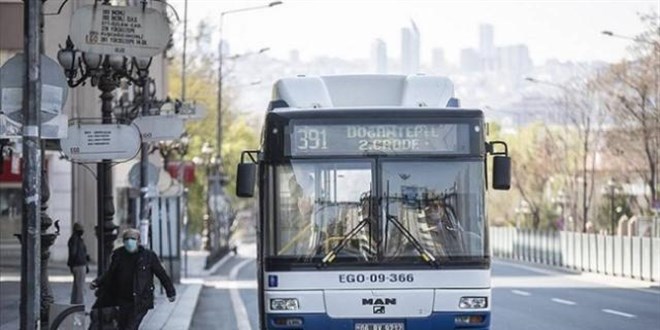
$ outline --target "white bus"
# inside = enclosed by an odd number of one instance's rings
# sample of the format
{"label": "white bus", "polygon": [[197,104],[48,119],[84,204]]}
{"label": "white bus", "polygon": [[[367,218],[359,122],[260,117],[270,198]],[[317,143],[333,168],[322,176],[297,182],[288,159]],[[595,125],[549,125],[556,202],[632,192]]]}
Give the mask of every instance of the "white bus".
{"label": "white bus", "polygon": [[[260,150],[244,151],[238,168],[237,195],[251,198],[256,181],[259,193],[260,215],[258,221],[258,288],[261,329],[337,329],[358,330],[489,329],[491,300],[489,243],[485,207],[485,191],[490,179],[494,189],[509,189],[510,163],[505,142],[486,142],[483,111],[458,108],[451,81],[443,77],[388,75],[350,75],[345,76],[298,77],[279,80],[274,87],[273,99],[267,112]],[[486,170],[488,154],[494,155],[492,177]]]}

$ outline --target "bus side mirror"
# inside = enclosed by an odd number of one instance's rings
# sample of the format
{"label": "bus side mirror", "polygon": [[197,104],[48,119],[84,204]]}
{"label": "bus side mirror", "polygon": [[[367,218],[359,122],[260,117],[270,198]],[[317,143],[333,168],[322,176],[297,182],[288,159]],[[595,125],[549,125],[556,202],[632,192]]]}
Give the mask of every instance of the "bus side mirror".
{"label": "bus side mirror", "polygon": [[[493,141],[488,144],[488,151],[493,157],[492,186],[494,190],[509,190],[511,183],[511,159],[508,155],[508,148],[505,142],[501,141]],[[494,149],[496,145],[500,145],[504,146],[504,152],[495,152]]]}
{"label": "bus side mirror", "polygon": [[511,158],[508,156],[495,156],[493,159],[493,184],[492,182],[493,189],[500,190],[510,190],[511,172]]}
{"label": "bus side mirror", "polygon": [[[237,172],[236,193],[237,197],[253,197],[254,193],[254,189],[256,174],[256,161],[253,157],[251,153],[254,153],[254,151],[243,151],[241,157],[241,163],[238,164]],[[246,163],[244,158],[246,154],[250,157],[252,162]]]}

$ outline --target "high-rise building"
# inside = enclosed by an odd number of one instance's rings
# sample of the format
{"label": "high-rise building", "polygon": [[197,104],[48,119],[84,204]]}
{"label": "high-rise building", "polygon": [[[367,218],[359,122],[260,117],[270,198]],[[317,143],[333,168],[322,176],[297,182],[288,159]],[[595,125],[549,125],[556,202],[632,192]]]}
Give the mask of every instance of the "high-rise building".
{"label": "high-rise building", "polygon": [[477,71],[481,69],[480,55],[477,51],[472,48],[461,49],[460,62],[460,67],[463,72],[473,72]]}
{"label": "high-rise building", "polygon": [[522,44],[499,47],[497,49],[498,70],[507,71],[519,74],[523,74],[532,69],[532,63],[527,45]]}
{"label": "high-rise building", "polygon": [[420,33],[414,21],[411,21],[411,28],[402,28],[401,56],[402,70],[401,70],[403,74],[413,74],[418,73],[419,69],[420,55]]}
{"label": "high-rise building", "polygon": [[491,71],[495,69],[497,62],[496,58],[497,54],[494,44],[494,30],[492,25],[488,24],[481,24],[479,27],[479,52],[481,64],[482,71]]}
{"label": "high-rise building", "polygon": [[433,48],[432,51],[431,69],[433,73],[442,73],[440,74],[446,73],[447,69],[447,62],[446,62],[444,50],[441,48]]}
{"label": "high-rise building", "polygon": [[382,74],[387,73],[388,68],[387,67],[387,52],[386,43],[381,39],[375,39],[372,44],[371,51],[371,61],[372,69],[375,71],[373,72]]}

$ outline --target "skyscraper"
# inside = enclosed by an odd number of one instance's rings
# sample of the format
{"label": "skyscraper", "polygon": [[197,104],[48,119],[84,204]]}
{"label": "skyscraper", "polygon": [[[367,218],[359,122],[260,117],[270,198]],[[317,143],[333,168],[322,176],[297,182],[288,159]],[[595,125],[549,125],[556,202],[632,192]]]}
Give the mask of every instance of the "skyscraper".
{"label": "skyscraper", "polygon": [[496,65],[496,51],[494,45],[494,30],[492,25],[488,24],[481,24],[479,27],[479,49],[478,51],[480,56],[481,68],[484,71],[491,71],[495,69]]}
{"label": "skyscraper", "polygon": [[528,47],[524,44],[517,44],[519,45],[514,45],[499,47],[497,48],[498,70],[511,72],[517,74],[524,74],[531,70],[533,65],[529,53]]}
{"label": "skyscraper", "polygon": [[403,74],[413,74],[418,73],[419,69],[420,55],[420,36],[419,31],[414,21],[411,21],[411,28],[402,28],[401,33],[402,31],[401,51],[402,71]]}
{"label": "skyscraper", "polygon": [[480,68],[480,54],[472,48],[461,49],[460,58],[460,68],[464,73],[478,71]]}
{"label": "skyscraper", "polygon": [[431,69],[433,73],[439,73],[443,74],[446,73],[447,69],[447,63],[446,63],[444,50],[441,48],[434,48],[432,51],[432,58],[431,65],[432,65]]}
{"label": "skyscraper", "polygon": [[371,53],[371,61],[372,69],[377,73],[383,74],[388,72],[387,63],[387,54],[386,43],[381,39],[376,39],[372,42]]}

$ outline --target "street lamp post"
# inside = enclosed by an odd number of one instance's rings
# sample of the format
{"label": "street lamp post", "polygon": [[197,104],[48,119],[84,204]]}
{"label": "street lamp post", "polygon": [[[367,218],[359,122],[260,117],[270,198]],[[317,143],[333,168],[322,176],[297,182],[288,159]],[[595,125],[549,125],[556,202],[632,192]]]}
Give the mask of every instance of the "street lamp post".
{"label": "street lamp post", "polygon": [[[218,48],[219,54],[218,77],[217,106],[217,121],[216,142],[216,146],[218,150],[218,157],[222,157],[221,151],[222,139],[222,96],[223,74],[223,48],[224,44],[223,35],[223,24],[225,15],[242,12],[270,8],[282,4],[282,1],[275,1],[265,5],[248,7],[224,11],[220,13],[219,30],[219,44]],[[263,48],[260,52],[266,51]]]}
{"label": "street lamp post", "polygon": [[[654,61],[655,99],[654,105],[657,112],[660,107],[660,42],[651,41],[641,38],[637,38],[628,36],[620,35],[608,30],[605,30],[600,33],[606,36],[632,41],[636,43],[640,43],[649,45],[653,47]],[[657,113],[655,119],[656,119],[655,128],[656,132],[655,145],[655,170],[653,174],[652,181],[653,186],[651,190],[651,208],[656,203],[660,203],[660,198],[658,198],[658,178],[660,175],[660,134],[656,134],[659,129],[660,131],[660,113]]]}
{"label": "street lamp post", "polygon": [[[587,172],[586,163],[583,162],[582,169],[582,208],[582,233],[587,231],[588,210],[588,206],[587,199],[588,201],[589,182],[587,176]],[[572,93],[566,86],[549,81],[537,79],[532,77],[526,77],[525,80],[533,83],[551,86],[558,88],[564,93],[564,99],[566,115],[568,115],[569,98]],[[583,151],[586,155],[587,151],[586,146],[586,142],[589,141],[588,131],[585,135],[585,146]],[[586,125],[587,128],[591,126]]]}
{"label": "street lamp post", "polygon": [[[147,84],[148,69],[151,62],[151,58],[128,58],[117,55],[104,55],[78,51],[71,40],[67,38],[66,47],[59,51],[57,57],[64,70],[69,86],[76,87],[89,80],[92,86],[98,87],[101,92],[100,98],[102,103],[101,110],[103,124],[111,124],[113,120],[113,92],[119,85],[121,79],[126,79],[135,84],[142,85],[142,89],[148,89]],[[112,183],[111,160],[103,159],[97,166],[97,221],[96,232],[98,239],[98,276],[102,275],[108,263],[108,259],[113,247],[113,242],[117,236],[116,231],[117,227],[113,222],[114,210]]]}
{"label": "street lamp post", "polygon": [[201,152],[202,157],[194,157],[193,160],[194,164],[198,166],[204,166],[207,179],[205,187],[205,210],[203,226],[203,247],[205,250],[212,251],[211,219],[210,200],[210,173],[211,171],[210,166],[211,158],[214,151],[208,142],[206,142],[202,145]]}

